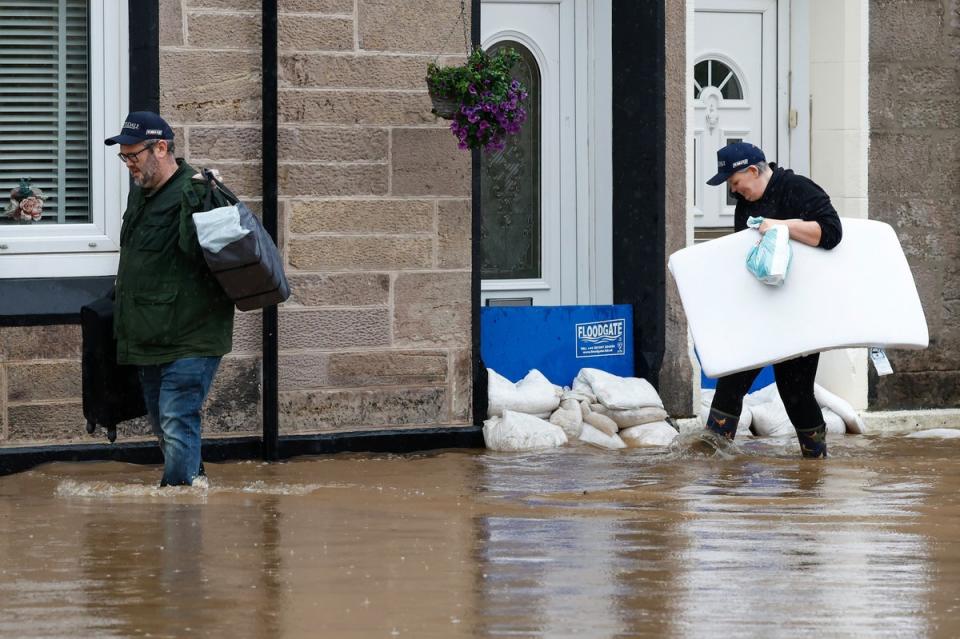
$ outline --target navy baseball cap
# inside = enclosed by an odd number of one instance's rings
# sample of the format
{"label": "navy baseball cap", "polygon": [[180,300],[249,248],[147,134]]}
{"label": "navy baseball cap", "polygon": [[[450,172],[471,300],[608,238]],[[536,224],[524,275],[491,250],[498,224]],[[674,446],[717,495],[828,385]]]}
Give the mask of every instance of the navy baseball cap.
{"label": "navy baseball cap", "polygon": [[174,140],[174,132],[162,117],[155,113],[147,111],[130,112],[123,125],[120,134],[104,140],[106,145],[112,145],[116,144],[129,145],[152,139]]}
{"label": "navy baseball cap", "polygon": [[717,157],[718,173],[706,182],[707,184],[713,186],[722,184],[733,174],[749,166],[766,161],[763,151],[753,144],[746,142],[738,142],[726,146],[717,151]]}

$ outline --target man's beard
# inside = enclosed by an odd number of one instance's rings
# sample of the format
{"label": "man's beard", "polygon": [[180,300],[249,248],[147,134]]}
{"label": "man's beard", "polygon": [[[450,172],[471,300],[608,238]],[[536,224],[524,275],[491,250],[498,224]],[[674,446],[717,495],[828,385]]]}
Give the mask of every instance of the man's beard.
{"label": "man's beard", "polygon": [[133,175],[133,181],[136,186],[149,189],[153,188],[156,175],[157,164],[156,159],[151,156],[145,159],[144,162],[136,167],[140,176]]}

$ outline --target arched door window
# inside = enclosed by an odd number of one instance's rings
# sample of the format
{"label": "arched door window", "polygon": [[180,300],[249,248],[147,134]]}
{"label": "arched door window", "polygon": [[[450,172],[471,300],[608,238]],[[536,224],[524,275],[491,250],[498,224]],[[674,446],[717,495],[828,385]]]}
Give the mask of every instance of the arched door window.
{"label": "arched door window", "polygon": [[694,70],[694,99],[699,99],[703,90],[709,87],[716,87],[720,92],[723,98],[729,100],[740,100],[744,98],[741,82],[734,71],[727,64],[715,59],[707,59],[696,64]]}
{"label": "arched door window", "polygon": [[481,154],[482,185],[481,190],[481,231],[480,235],[481,275],[482,279],[525,279],[542,277],[541,237],[541,73],[535,58],[528,48],[516,41],[500,41],[488,48],[491,54],[504,47],[514,48],[521,56],[512,70],[512,76],[526,87],[529,95],[526,121],[518,134],[508,137],[505,150]]}

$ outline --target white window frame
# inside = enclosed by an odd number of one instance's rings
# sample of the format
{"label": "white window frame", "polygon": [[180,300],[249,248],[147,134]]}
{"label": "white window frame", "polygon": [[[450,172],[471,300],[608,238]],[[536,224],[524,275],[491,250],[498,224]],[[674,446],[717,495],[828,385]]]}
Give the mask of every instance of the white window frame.
{"label": "white window frame", "polygon": [[128,43],[129,37],[127,0],[100,0],[90,3],[89,53],[90,57],[90,192],[91,222],[76,224],[0,225],[0,278],[51,278],[103,276],[116,274],[119,257],[120,224],[129,188],[129,178],[124,164],[117,159],[112,147],[105,146],[101,141],[118,132],[128,109],[129,76]]}

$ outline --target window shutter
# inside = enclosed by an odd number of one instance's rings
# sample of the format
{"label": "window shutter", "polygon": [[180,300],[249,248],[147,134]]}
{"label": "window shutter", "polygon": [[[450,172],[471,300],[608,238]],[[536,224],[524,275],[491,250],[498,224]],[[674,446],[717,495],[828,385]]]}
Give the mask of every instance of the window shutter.
{"label": "window shutter", "polygon": [[20,178],[30,178],[32,185],[41,189],[45,197],[42,223],[81,223],[90,221],[89,200],[90,177],[89,134],[88,11],[87,0],[0,0],[0,197],[6,201],[10,190],[18,186]]}

